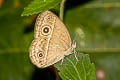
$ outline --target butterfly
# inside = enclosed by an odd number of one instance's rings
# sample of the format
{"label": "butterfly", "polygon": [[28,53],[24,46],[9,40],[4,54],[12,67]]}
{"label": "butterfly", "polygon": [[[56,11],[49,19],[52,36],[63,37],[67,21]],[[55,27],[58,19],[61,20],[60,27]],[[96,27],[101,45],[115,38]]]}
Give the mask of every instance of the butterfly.
{"label": "butterfly", "polygon": [[66,27],[63,23],[55,14],[50,11],[45,11],[41,13],[40,13],[37,18],[36,20],[34,32],[34,39],[31,44],[29,50],[29,55],[31,60],[33,64],[40,68],[44,68],[54,64],[59,61],[64,59],[64,57],[70,54],[72,54],[73,49],[76,47],[73,43],[72,45],[72,41],[71,39],[68,31]]}

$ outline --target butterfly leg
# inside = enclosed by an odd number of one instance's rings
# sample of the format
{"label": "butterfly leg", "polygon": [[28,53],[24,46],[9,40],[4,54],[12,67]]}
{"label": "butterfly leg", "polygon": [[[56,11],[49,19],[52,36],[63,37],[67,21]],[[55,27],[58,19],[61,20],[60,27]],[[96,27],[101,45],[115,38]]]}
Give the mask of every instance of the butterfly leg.
{"label": "butterfly leg", "polygon": [[74,48],[73,52],[77,61],[78,61],[78,60],[76,53],[77,53]]}
{"label": "butterfly leg", "polygon": [[61,61],[61,65],[60,63],[61,66],[64,60],[64,57]]}

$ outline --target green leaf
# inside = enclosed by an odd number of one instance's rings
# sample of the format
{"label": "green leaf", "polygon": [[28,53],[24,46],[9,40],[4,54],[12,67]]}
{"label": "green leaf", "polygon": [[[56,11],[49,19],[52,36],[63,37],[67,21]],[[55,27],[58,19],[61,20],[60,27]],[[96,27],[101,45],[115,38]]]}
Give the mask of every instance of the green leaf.
{"label": "green leaf", "polygon": [[22,14],[22,16],[26,16],[36,14],[46,10],[54,8],[55,6],[59,4],[61,0],[33,0],[35,1],[31,2],[31,4],[27,5],[29,6],[25,8]]}
{"label": "green leaf", "polygon": [[[96,69],[103,69],[105,73],[106,80],[120,80],[119,76],[120,72],[119,66],[120,60],[119,50],[115,50],[120,48],[120,12],[119,8],[108,8],[106,4],[113,4],[109,6],[112,7],[116,7],[120,6],[115,4],[119,4],[119,0],[107,0],[106,1],[105,4],[105,8],[100,5],[94,7],[94,5],[101,4],[99,1],[104,1],[106,0],[94,0],[94,1],[98,1],[92,5],[91,4],[93,0],[87,2],[87,4],[92,7],[90,9],[84,8],[81,7],[84,5],[78,5],[77,7],[73,7],[73,4],[68,6],[73,8],[66,9],[68,8],[66,8],[64,21],[71,35],[72,39],[77,41],[77,48],[80,52],[84,47],[84,51],[87,52],[87,50],[91,50],[102,51],[111,52],[113,48],[114,50],[115,51],[119,53],[114,53],[111,54],[107,53],[94,53],[91,51],[91,61],[95,63],[96,67]],[[34,79],[33,76],[35,75],[39,75],[39,79],[40,78],[42,77],[44,78],[42,79],[48,78],[48,75],[44,75],[47,77],[43,77],[43,76],[38,74],[38,71],[41,71],[41,69],[37,70],[35,70],[33,65],[29,59],[28,52],[28,50],[29,46],[33,39],[33,27],[35,26],[30,24],[34,24],[34,18],[31,18],[33,17],[27,19],[22,17],[23,18],[20,17],[23,7],[31,0],[7,0],[3,2],[2,6],[0,6],[0,57],[0,80],[11,80],[9,79],[16,80],[29,80]],[[18,7],[15,7],[15,2],[13,1],[18,1],[19,5]],[[40,72],[39,73],[43,74],[44,71]],[[96,9],[95,10],[96,7],[100,7]],[[79,36],[74,36],[77,34]],[[80,36],[82,35],[83,37]]]}
{"label": "green leaf", "polygon": [[87,54],[77,53],[78,62],[77,59],[76,61],[74,54],[66,57],[65,58],[61,66],[61,62],[59,60],[59,62],[55,64],[55,66],[58,70],[60,77],[64,80],[95,80],[96,79],[95,76],[95,69],[94,64],[90,62],[89,56]]}

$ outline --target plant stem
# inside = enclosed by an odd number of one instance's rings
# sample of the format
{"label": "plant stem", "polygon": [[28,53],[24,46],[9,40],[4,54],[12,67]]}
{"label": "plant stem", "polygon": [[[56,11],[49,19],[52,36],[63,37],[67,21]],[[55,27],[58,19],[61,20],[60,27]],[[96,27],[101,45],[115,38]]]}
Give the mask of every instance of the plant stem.
{"label": "plant stem", "polygon": [[63,21],[64,11],[64,5],[66,0],[62,0],[60,6],[60,11],[59,16],[62,21]]}

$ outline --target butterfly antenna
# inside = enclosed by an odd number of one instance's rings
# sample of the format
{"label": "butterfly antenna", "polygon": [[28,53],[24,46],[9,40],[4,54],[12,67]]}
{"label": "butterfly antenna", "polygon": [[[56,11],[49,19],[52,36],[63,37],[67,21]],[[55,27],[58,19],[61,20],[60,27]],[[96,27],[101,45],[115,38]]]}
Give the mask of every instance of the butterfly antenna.
{"label": "butterfly antenna", "polygon": [[77,61],[78,61],[78,59],[76,53],[77,53],[75,49],[76,47],[76,43],[73,39],[73,43],[72,46],[73,52]]}

